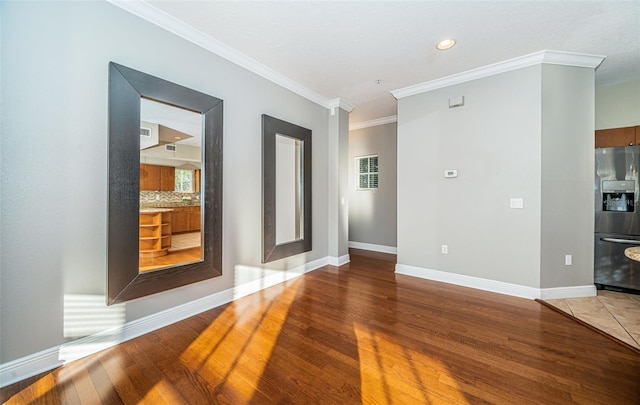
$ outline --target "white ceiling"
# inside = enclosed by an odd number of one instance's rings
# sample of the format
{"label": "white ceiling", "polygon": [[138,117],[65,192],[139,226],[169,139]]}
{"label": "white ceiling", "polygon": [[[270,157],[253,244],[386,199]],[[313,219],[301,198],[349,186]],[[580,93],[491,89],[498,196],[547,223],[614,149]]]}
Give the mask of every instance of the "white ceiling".
{"label": "white ceiling", "polygon": [[[343,98],[356,105],[349,117],[352,124],[396,115],[396,102],[390,91],[547,49],[552,50],[603,55],[607,57],[596,73],[596,85],[614,84],[640,79],[640,1],[171,1],[146,1],[145,7],[150,5],[195,29],[202,38],[212,38],[318,95],[328,100]],[[435,44],[445,37],[454,37],[459,43],[449,51],[436,51]]]}

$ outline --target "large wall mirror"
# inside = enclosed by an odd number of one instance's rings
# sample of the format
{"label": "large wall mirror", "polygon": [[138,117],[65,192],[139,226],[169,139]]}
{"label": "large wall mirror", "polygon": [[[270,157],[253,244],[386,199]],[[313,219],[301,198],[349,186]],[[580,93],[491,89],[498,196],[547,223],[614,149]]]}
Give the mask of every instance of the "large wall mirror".
{"label": "large wall mirror", "polygon": [[263,216],[262,262],[264,263],[312,250],[311,230],[312,219],[311,210],[311,130],[263,114],[262,121],[263,169],[262,197],[263,201],[262,218]]}
{"label": "large wall mirror", "polygon": [[108,226],[108,305],[144,296],[221,275],[222,270],[222,179],[223,101],[219,99],[115,63],[109,63],[109,203]]}

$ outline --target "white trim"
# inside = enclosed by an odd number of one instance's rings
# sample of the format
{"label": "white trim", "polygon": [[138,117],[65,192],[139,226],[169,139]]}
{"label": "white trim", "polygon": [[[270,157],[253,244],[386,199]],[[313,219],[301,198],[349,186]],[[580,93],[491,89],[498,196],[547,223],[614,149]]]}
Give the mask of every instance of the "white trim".
{"label": "white trim", "polygon": [[585,285],[583,286],[562,287],[550,288],[544,288],[540,290],[541,292],[540,299],[546,300],[547,299],[562,299],[569,298],[590,297],[597,296],[597,290],[595,285]]}
{"label": "white trim", "polygon": [[195,315],[272,286],[289,280],[327,265],[334,260],[340,261],[345,259],[348,263],[349,255],[338,258],[325,257],[288,270],[284,270],[254,281],[236,286],[232,288],[132,321],[120,326],[38,352],[0,365],[0,388],[4,387],[78,359],[87,356]]}
{"label": "white trim", "polygon": [[354,109],[355,105],[351,102],[343,98],[337,98],[328,101],[329,108],[331,109],[331,115],[335,115],[335,110],[336,108],[340,108],[344,110],[348,113],[349,113]]}
{"label": "white trim", "polygon": [[328,265],[333,266],[339,267],[350,262],[350,258],[349,254],[348,254],[338,257],[328,257]]}
{"label": "white trim", "polygon": [[514,70],[538,64],[551,64],[592,68],[596,68],[601,64],[605,57],[601,55],[595,55],[546,50],[538,52],[496,63],[438,79],[391,91],[392,95],[397,99],[410,96],[437,89]]}
{"label": "white trim", "polygon": [[551,288],[542,289],[515,284],[458,274],[405,265],[400,264],[396,264],[396,273],[467,287],[523,298],[532,299],[569,298],[576,297],[595,296],[595,286],[591,285],[583,286]]}
{"label": "white trim", "polygon": [[397,115],[390,116],[381,118],[368,121],[365,121],[353,124],[349,126],[349,130],[351,131],[370,127],[383,125],[397,122]]}
{"label": "white trim", "polygon": [[397,254],[397,247],[381,245],[366,243],[359,242],[349,241],[347,246],[350,248],[366,250],[392,254]]}
{"label": "white trim", "polygon": [[252,58],[209,36],[144,1],[130,1],[108,0],[107,1],[180,37],[240,66],[297,94],[328,109],[331,109],[330,101],[317,93],[277,72]]}
{"label": "white trim", "polygon": [[6,363],[0,365],[0,388],[7,386],[27,378],[57,367],[64,364],[58,360],[58,350],[60,346],[48,349]]}

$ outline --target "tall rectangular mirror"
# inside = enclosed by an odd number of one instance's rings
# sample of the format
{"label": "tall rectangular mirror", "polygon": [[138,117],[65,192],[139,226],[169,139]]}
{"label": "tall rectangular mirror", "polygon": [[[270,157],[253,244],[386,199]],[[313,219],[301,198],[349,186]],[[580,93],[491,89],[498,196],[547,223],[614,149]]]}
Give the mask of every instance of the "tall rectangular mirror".
{"label": "tall rectangular mirror", "polygon": [[[222,275],[222,182],[223,100],[118,64],[109,63],[109,181],[107,303],[114,304]],[[197,228],[199,233],[188,255],[177,255],[174,239],[184,233],[195,233]]]}
{"label": "tall rectangular mirror", "polygon": [[262,187],[263,201],[262,217],[263,221],[262,262],[265,263],[312,250],[311,230],[312,219],[311,210],[311,130],[263,114],[262,118],[263,172],[263,183]]}

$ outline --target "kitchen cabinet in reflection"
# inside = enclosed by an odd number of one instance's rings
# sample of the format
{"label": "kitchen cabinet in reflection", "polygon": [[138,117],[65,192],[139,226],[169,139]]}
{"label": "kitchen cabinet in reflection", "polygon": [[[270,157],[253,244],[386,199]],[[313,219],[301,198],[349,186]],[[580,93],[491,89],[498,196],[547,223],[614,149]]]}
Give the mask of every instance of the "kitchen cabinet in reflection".
{"label": "kitchen cabinet in reflection", "polygon": [[140,191],[175,191],[175,167],[146,164],[140,164]]}
{"label": "kitchen cabinet in reflection", "polygon": [[184,207],[177,207],[173,208],[173,217],[172,226],[174,234],[188,232],[200,231],[201,227],[201,222],[200,218],[201,214],[200,206],[186,206]]}

